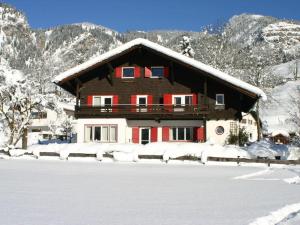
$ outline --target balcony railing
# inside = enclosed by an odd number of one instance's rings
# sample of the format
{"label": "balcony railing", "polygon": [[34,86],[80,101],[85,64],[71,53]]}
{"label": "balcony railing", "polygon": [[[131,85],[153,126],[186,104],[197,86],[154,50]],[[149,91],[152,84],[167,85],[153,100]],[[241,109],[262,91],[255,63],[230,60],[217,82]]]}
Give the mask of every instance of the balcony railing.
{"label": "balcony railing", "polygon": [[87,117],[91,116],[95,117],[99,116],[112,117],[120,116],[125,117],[138,117],[142,118],[158,117],[164,117],[168,116],[173,117],[181,117],[198,116],[202,114],[207,114],[208,110],[208,105],[165,105],[157,104],[145,105],[117,104],[118,105],[94,106],[87,105],[75,106],[75,113],[76,117]]}

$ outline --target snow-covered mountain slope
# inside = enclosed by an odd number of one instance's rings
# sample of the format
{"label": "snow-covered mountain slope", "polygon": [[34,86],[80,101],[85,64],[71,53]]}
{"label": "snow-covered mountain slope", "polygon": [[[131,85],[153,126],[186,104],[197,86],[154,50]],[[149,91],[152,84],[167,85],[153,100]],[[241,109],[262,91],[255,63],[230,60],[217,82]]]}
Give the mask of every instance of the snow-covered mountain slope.
{"label": "snow-covered mountain slope", "polygon": [[267,127],[269,132],[277,130],[285,130],[289,132],[299,132],[300,120],[299,122],[300,114],[300,80],[295,81],[290,81],[282,85],[277,86],[269,91],[268,96],[268,100],[262,104],[261,111],[260,115],[263,122],[267,122]]}
{"label": "snow-covered mountain slope", "polygon": [[56,86],[51,83],[53,77],[87,60],[97,56],[133,39],[140,37],[148,39],[176,51],[180,51],[180,42],[184,35],[191,38],[191,45],[195,52],[195,59],[214,67],[253,84],[253,76],[262,72],[265,82],[259,84],[262,88],[269,89],[283,84],[300,76],[294,76],[293,65],[300,60],[299,25],[296,21],[280,20],[269,16],[242,14],[233,17],[223,26],[216,27],[211,26],[198,32],[176,31],[133,31],[121,33],[102,26],[89,23],[83,23],[64,25],[44,30],[35,30],[30,27],[24,14],[7,4],[0,3],[0,67],[3,73],[12,74],[4,71],[19,71],[29,78],[40,82],[42,91],[47,92],[57,90]]}
{"label": "snow-covered mountain slope", "polygon": [[268,42],[277,43],[282,42],[286,42],[287,45],[291,45],[300,44],[300,25],[298,24],[291,23],[285,22],[278,22],[276,23],[269,24],[269,25],[262,29],[262,35],[264,39]]}

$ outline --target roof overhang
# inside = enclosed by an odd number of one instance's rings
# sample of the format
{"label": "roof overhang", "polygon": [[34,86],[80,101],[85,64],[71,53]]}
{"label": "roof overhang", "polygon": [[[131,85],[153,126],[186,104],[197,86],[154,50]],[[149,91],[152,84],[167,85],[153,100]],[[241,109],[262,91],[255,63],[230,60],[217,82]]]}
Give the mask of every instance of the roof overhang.
{"label": "roof overhang", "polygon": [[64,83],[76,78],[85,73],[104,64],[109,62],[114,59],[135,49],[143,46],[172,59],[178,63],[182,64],[191,68],[205,72],[211,78],[223,81],[241,92],[251,96],[255,96],[257,98],[267,99],[266,94],[259,88],[249,84],[225,73],[210,66],[198,61],[183,55],[168,48],[162,46],[158,44],[142,38],[137,38],[118,47],[97,57],[91,59],[62,73],[54,78],[52,82],[53,82],[60,86]]}

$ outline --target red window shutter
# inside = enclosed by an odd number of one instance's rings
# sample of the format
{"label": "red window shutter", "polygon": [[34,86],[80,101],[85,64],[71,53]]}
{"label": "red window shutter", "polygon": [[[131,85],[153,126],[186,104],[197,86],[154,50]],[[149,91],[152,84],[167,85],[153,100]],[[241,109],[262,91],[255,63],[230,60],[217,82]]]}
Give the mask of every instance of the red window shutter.
{"label": "red window shutter", "polygon": [[204,142],[205,140],[205,136],[204,127],[194,127],[194,141],[200,142]]}
{"label": "red window shutter", "polygon": [[139,78],[141,74],[140,69],[140,67],[136,66],[134,68],[134,76],[135,78]]}
{"label": "red window shutter", "polygon": [[156,127],[152,127],[151,130],[151,142],[157,142],[157,134],[158,128]]}
{"label": "red window shutter", "polygon": [[117,78],[121,78],[122,76],[122,67],[116,67],[115,70],[115,77]]}
{"label": "red window shutter", "polygon": [[133,127],[132,130],[132,143],[139,143],[139,128],[137,127]]}
{"label": "red window shutter", "polygon": [[166,142],[169,141],[169,127],[162,127],[162,141]]}
{"label": "red window shutter", "polygon": [[164,75],[165,77],[169,77],[169,67],[164,67]]}
{"label": "red window shutter", "polygon": [[113,110],[111,111],[115,112],[119,110],[117,110],[118,106],[118,95],[114,95],[113,98]]}
{"label": "red window shutter", "polygon": [[135,95],[131,95],[131,111],[134,112],[136,111],[137,100],[137,96]]}
{"label": "red window shutter", "polygon": [[149,67],[145,67],[145,77],[150,78],[152,74],[151,68]]}
{"label": "red window shutter", "polygon": [[92,106],[93,104],[93,97],[94,96],[91,95],[87,96],[87,104],[88,106]]}
{"label": "red window shutter", "polygon": [[168,111],[172,111],[172,94],[164,94],[164,101],[165,109]]}
{"label": "red window shutter", "polygon": [[151,111],[153,102],[153,96],[151,95],[149,95],[148,94],[147,99],[148,110]]}
{"label": "red window shutter", "polygon": [[192,105],[195,105],[193,106],[197,105],[197,94],[192,94]]}

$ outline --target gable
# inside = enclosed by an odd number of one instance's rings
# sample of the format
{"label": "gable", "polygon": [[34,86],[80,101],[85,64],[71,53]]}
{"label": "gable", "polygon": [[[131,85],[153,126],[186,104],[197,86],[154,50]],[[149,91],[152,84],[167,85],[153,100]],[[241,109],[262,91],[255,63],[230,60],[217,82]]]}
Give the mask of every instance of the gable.
{"label": "gable", "polygon": [[[67,90],[70,91],[72,84],[69,83],[73,80],[102,65],[107,65],[110,69],[110,70],[114,69],[114,65],[111,65],[111,62],[121,60],[123,56],[131,52],[137,51],[140,53],[145,49],[158,55],[170,62],[175,62],[181,65],[199,72],[201,74],[207,76],[220,82],[222,82],[226,85],[254,98],[261,98],[266,99],[266,96],[264,92],[258,88],[251,85],[220,71],[213,68],[200,62],[182,55],[169,49],[144,39],[139,38],[125,44],[119,47],[96,58],[90,60],[59,75],[52,81]],[[133,59],[136,63],[139,58]]]}

